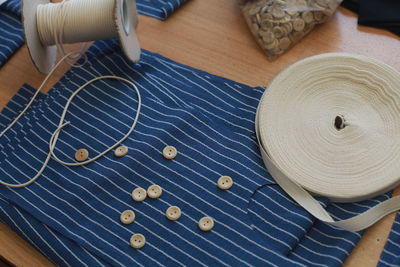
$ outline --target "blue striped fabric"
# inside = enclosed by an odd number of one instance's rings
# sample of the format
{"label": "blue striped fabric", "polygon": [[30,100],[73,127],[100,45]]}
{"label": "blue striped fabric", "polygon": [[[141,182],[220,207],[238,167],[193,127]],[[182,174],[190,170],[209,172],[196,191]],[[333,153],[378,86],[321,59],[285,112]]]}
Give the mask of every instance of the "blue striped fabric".
{"label": "blue striped fabric", "polygon": [[21,14],[21,0],[6,0],[6,2],[5,2],[1,5],[1,9],[6,10],[13,13],[18,16],[22,15]]}
{"label": "blue striped fabric", "polygon": [[[83,68],[70,70],[49,94],[41,97],[17,125],[26,134],[14,129],[7,134],[7,145],[2,147],[0,174],[8,182],[24,182],[39,169],[48,151],[48,141],[55,128],[66,100],[81,84],[95,76],[109,74],[125,77],[136,83],[142,94],[143,105],[137,128],[124,144],[129,147],[129,154],[122,158],[117,158],[111,153],[93,163],[83,167],[65,167],[52,160],[41,178],[31,186],[21,189],[0,188],[0,218],[40,250],[55,263],[62,266],[75,265],[78,259],[90,265],[97,259],[99,265],[185,265],[206,266],[240,265],[257,266],[274,265],[340,266],[362,235],[346,231],[316,221],[285,194],[264,169],[255,138],[254,119],[256,108],[264,89],[260,87],[253,88],[185,66],[144,50],[140,63],[134,65],[126,61],[116,41],[98,41],[88,51],[89,62]],[[66,119],[72,123],[62,131],[55,152],[62,160],[72,161],[76,149],[87,148],[92,157],[123,136],[130,126],[136,107],[137,98],[133,90],[119,81],[101,80],[80,92],[71,106]],[[388,198],[388,194],[375,199],[353,204],[329,204],[326,199],[320,199],[336,218],[347,218]],[[129,195],[136,186],[145,188],[152,184],[159,184],[165,190],[159,200],[146,199],[143,203],[134,203]],[[198,219],[206,215],[215,218],[216,224],[211,232],[201,232],[197,226]],[[143,233],[148,241],[142,249],[136,250],[128,245],[132,233]],[[126,209],[134,209],[137,217],[133,224],[126,226],[119,223],[119,214]],[[230,175],[234,180],[234,186],[228,191],[219,190],[215,184],[220,175]],[[171,205],[180,206],[184,215],[173,223],[165,218],[165,211]],[[172,162],[164,159],[161,152],[166,145],[174,145],[178,150],[178,155]]]}
{"label": "blue striped fabric", "polygon": [[[20,0],[8,0],[0,6],[0,68],[8,59],[24,42],[23,32],[20,20],[21,6]],[[148,16],[161,20],[165,20],[178,8],[188,0],[137,0],[137,9],[139,13]]]}
{"label": "blue striped fabric", "polygon": [[392,229],[387,242],[381,255],[381,257],[378,265],[379,267],[396,266],[400,266],[400,213],[398,213],[393,224]]}
{"label": "blue striped fabric", "polygon": [[137,9],[140,14],[156,18],[160,20],[164,20],[168,18],[175,10],[188,1],[189,0],[137,0]]}
{"label": "blue striped fabric", "polygon": [[21,22],[20,21],[20,4],[18,0],[10,0],[3,3],[0,7],[0,67],[4,64],[11,55],[23,44],[24,40]]}
{"label": "blue striped fabric", "polygon": [[[91,266],[106,265],[106,263],[89,252],[85,249],[64,236],[59,234],[32,216],[24,210],[12,204],[0,196],[0,221],[4,222],[8,225],[18,234],[30,243],[44,255],[58,265],[63,266],[76,266],[87,265]],[[0,114],[0,130],[4,129],[18,114],[29,101],[36,90],[28,85],[24,85],[13,98],[8,103]],[[1,145],[0,144],[2,157],[7,157],[8,155],[4,154],[4,139],[0,139]],[[33,105],[38,105],[43,95],[40,93]],[[30,127],[32,127],[31,123],[25,123]],[[20,133],[27,134],[22,129]],[[25,124],[22,120],[20,124]]]}

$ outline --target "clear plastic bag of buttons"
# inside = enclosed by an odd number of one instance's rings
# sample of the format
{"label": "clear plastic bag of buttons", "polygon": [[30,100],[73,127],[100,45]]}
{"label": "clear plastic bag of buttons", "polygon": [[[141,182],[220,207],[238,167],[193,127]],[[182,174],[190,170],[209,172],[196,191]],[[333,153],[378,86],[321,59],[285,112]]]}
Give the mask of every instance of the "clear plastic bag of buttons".
{"label": "clear plastic bag of buttons", "polygon": [[243,14],[249,27],[261,48],[265,51],[268,59],[273,60],[296,44],[318,24],[324,23],[327,19],[331,17],[342,1],[343,0],[241,0]]}

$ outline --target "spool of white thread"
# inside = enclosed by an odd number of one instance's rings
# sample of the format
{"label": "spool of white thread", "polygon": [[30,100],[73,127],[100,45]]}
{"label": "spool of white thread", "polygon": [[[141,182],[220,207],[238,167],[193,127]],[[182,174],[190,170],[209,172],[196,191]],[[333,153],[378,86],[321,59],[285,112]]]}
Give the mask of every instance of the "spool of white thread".
{"label": "spool of white thread", "polygon": [[[39,71],[43,73],[48,73],[53,66],[56,60],[57,51],[56,42],[57,38],[64,43],[74,43],[119,38],[123,50],[128,59],[136,63],[140,57],[140,47],[135,30],[138,21],[135,0],[70,0],[63,3],[51,3],[50,0],[22,0],[22,15],[24,27],[25,38],[32,60]],[[65,16],[60,19],[60,15]]]}

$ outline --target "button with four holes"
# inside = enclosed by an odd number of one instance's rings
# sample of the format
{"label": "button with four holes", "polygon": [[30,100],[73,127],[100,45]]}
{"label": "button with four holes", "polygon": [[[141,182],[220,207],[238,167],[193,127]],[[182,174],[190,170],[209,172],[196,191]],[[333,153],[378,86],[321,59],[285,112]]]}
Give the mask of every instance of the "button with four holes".
{"label": "button with four holes", "polygon": [[75,154],[75,158],[76,160],[82,162],[80,161],[84,161],[88,159],[89,155],[89,154],[88,150],[82,148],[82,149],[77,150]]}
{"label": "button with four holes", "polygon": [[170,160],[175,158],[177,154],[177,151],[175,147],[173,146],[166,146],[163,150],[163,155],[166,159],[170,159]]}
{"label": "button with four holes", "polygon": [[[131,194],[133,200],[139,202],[144,201],[147,196],[153,199],[156,199],[160,197],[162,193],[162,189],[159,185],[153,184],[148,187],[147,191],[144,189],[139,187],[134,189]],[[197,226],[203,231],[208,231],[212,230],[214,226],[214,222],[213,218],[207,216],[200,219]],[[133,234],[130,240],[130,246],[134,248],[139,249],[145,245],[146,241],[145,237],[141,234]],[[172,221],[178,220],[181,216],[181,209],[176,206],[170,206],[165,213],[167,218]],[[217,182],[218,187],[223,190],[227,190],[231,188],[233,184],[233,179],[229,176],[221,176]],[[131,224],[135,219],[135,213],[131,210],[125,210],[120,217],[121,222],[125,224]],[[163,150],[163,156],[167,159],[174,159],[177,154],[176,148],[172,146],[166,146]],[[88,157],[88,151],[85,149],[81,149],[77,151],[75,156],[78,161],[85,161]],[[127,154],[128,150],[127,146],[120,146],[115,151],[115,156],[122,157]]]}
{"label": "button with four holes", "polygon": [[218,187],[223,190],[227,190],[231,188],[233,184],[233,181],[231,177],[229,176],[222,176],[218,179],[217,183]]}
{"label": "button with four holes", "polygon": [[130,246],[134,248],[138,249],[142,248],[145,244],[146,243],[146,239],[145,239],[144,235],[140,234],[134,234],[130,239]]}
{"label": "button with four holes", "polygon": [[131,195],[133,200],[139,202],[141,202],[145,200],[147,196],[146,190],[142,188],[138,187],[133,190]]}
{"label": "button with four holes", "polygon": [[125,156],[128,152],[128,147],[124,146],[120,146],[116,148],[114,152],[115,156],[117,157],[121,157]]}
{"label": "button with four holes", "polygon": [[179,219],[181,216],[181,209],[179,207],[175,206],[173,206],[169,207],[166,211],[166,217],[170,220],[174,221]]}
{"label": "button with four holes", "polygon": [[133,222],[135,219],[135,215],[134,211],[130,210],[126,210],[121,213],[120,218],[121,223],[125,224],[129,224]]}
{"label": "button with four holes", "polygon": [[158,185],[152,185],[150,186],[149,186],[147,190],[147,194],[150,198],[155,199],[159,198],[161,196],[162,192],[162,188]]}
{"label": "button with four holes", "polygon": [[203,231],[210,231],[214,226],[214,220],[210,217],[204,217],[200,219],[198,223],[199,228]]}

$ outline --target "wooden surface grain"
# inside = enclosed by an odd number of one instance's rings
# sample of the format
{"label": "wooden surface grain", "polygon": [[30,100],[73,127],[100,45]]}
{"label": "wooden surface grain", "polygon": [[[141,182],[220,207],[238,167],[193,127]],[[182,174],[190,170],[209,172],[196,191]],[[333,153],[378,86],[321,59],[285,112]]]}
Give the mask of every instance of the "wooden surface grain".
{"label": "wooden surface grain", "polygon": [[[288,52],[273,62],[269,62],[259,48],[249,31],[236,1],[232,0],[191,0],[164,22],[142,16],[139,23],[138,32],[142,48],[159,53],[174,60],[211,73],[253,86],[266,86],[276,74],[291,64],[305,57],[328,52],[345,52],[361,54],[383,61],[400,71],[400,38],[386,31],[365,27],[358,27],[356,15],[340,7],[332,19],[323,25],[319,26]],[[17,91],[23,83],[27,83],[37,88],[45,77],[36,71],[30,61],[26,47],[22,47],[0,71],[0,107],[4,106]],[[346,261],[345,266],[375,266],[377,262],[390,230],[394,215],[393,213],[366,231],[361,241]],[[14,233],[4,224],[0,224],[0,256],[19,266],[47,266],[52,265],[49,261]],[[63,65],[50,80],[45,90],[46,92],[63,74],[68,69],[68,65]]]}

